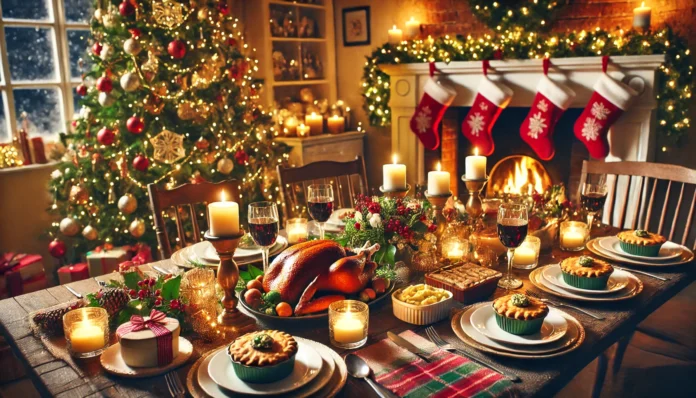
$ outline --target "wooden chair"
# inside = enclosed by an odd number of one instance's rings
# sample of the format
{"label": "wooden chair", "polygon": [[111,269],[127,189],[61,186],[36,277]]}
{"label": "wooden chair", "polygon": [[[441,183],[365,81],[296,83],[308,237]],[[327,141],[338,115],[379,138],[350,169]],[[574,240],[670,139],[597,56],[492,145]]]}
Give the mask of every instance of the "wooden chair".
{"label": "wooden chair", "polygon": [[608,193],[604,211],[604,218],[613,226],[624,229],[643,229],[660,234],[677,243],[696,249],[696,225],[693,221],[696,202],[696,171],[677,165],[630,161],[618,162],[584,161],[582,169],[578,199],[583,184],[594,175],[607,174]]}
{"label": "wooden chair", "polygon": [[[338,208],[352,207],[354,196],[358,193],[367,193],[368,189],[364,159],[358,155],[355,160],[347,162],[321,161],[312,163],[299,167],[289,167],[277,166],[282,201],[286,218],[298,216],[302,209],[306,204],[306,194],[308,185],[315,183],[329,183],[334,185],[334,198]],[[358,189],[356,192],[356,179]]]}
{"label": "wooden chair", "polygon": [[228,200],[233,200],[242,205],[239,201],[239,182],[235,180],[228,180],[217,183],[184,184],[170,190],[160,187],[155,184],[149,184],[148,189],[153,215],[155,220],[156,234],[162,259],[167,259],[171,257],[172,251],[163,213],[172,207],[177,230],[177,234],[181,247],[186,246],[186,236],[182,216],[188,213],[192,226],[192,244],[201,241],[202,237],[199,225],[199,217],[207,221],[207,209],[202,208],[205,204],[221,200],[221,191],[225,191]]}

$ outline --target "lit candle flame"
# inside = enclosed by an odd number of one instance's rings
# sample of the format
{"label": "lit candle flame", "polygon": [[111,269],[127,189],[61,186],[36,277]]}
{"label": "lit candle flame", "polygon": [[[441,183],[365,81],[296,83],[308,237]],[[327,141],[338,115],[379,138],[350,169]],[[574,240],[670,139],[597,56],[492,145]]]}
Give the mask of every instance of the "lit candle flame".
{"label": "lit candle flame", "polygon": [[221,202],[225,202],[227,199],[225,191],[223,191],[225,190],[221,191],[221,196],[220,194],[221,200]]}
{"label": "lit candle flame", "polygon": [[641,8],[644,8],[645,6],[645,2],[642,2],[641,4]]}
{"label": "lit candle flame", "polygon": [[415,22],[415,19],[412,15],[410,18],[410,22]]}
{"label": "lit candle flame", "polygon": [[474,156],[478,156],[479,154],[478,148],[476,146],[474,149]]}
{"label": "lit candle flame", "polygon": [[396,24],[395,26],[394,24],[392,30],[396,30],[397,28]]}
{"label": "lit candle flame", "polygon": [[438,162],[436,167],[437,171],[441,171],[441,164],[442,163]]}
{"label": "lit candle flame", "polygon": [[392,157],[393,163],[393,164],[397,164],[397,155],[395,154],[394,153]]}

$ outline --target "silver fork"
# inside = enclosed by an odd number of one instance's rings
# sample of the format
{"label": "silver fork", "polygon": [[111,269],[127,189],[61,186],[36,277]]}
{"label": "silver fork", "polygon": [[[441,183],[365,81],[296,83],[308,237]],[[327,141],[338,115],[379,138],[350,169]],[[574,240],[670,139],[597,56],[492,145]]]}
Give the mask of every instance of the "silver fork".
{"label": "silver fork", "polygon": [[100,287],[104,287],[106,286],[106,282],[100,280],[95,277],[93,278],[95,281],[99,286]]}
{"label": "silver fork", "polygon": [[516,374],[504,371],[496,367],[461,350],[456,348],[441,338],[433,326],[430,326],[425,329],[428,338],[440,348],[446,351],[452,352],[464,357],[482,366],[490,369],[500,374],[514,382],[520,382],[520,378]]}
{"label": "silver fork", "polygon": [[167,383],[167,386],[171,396],[174,398],[183,398],[185,395],[185,389],[176,371],[171,371],[165,375],[165,379]]}
{"label": "silver fork", "polygon": [[603,320],[604,318],[591,312],[575,306],[544,298],[542,298],[539,294],[529,290],[526,290],[525,293],[527,295],[535,298],[545,303],[547,303],[557,307],[564,307],[573,309],[577,311],[585,314],[595,319],[599,320]]}

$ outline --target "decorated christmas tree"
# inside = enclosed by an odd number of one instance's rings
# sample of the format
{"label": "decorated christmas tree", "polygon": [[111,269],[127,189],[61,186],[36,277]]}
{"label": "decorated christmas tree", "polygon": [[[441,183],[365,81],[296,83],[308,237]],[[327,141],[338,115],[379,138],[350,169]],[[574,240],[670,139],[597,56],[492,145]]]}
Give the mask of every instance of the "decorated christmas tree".
{"label": "decorated christmas tree", "polygon": [[230,15],[226,0],[111,0],[106,2],[98,1],[91,23],[91,46],[85,59],[91,68],[83,74],[83,82],[76,89],[81,109],[72,124],[72,131],[62,137],[67,150],[62,163],[53,174],[50,187],[54,200],[51,210],[59,216],[50,233],[54,240],[49,247],[52,254],[61,258],[69,245],[75,248],[73,257],[102,244],[122,245],[141,242],[157,248],[147,189],[147,184],[156,183],[171,188],[182,184],[235,179],[239,181],[243,202],[275,198],[275,166],[283,160],[286,148],[272,141],[274,130],[269,124],[269,115],[257,106],[260,84],[253,76],[257,68],[256,61],[247,53],[240,22]]}

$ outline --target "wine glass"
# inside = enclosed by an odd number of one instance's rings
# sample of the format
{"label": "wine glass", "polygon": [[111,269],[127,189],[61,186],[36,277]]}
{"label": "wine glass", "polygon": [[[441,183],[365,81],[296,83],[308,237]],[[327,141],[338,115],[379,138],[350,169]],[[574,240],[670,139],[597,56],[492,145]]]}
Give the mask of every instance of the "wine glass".
{"label": "wine glass", "polygon": [[275,244],[279,230],[279,219],[277,207],[274,202],[264,201],[249,204],[248,209],[248,216],[249,232],[256,244],[262,247],[263,270],[265,274],[269,265],[269,248]]}
{"label": "wine glass", "polygon": [[596,184],[584,182],[581,193],[581,206],[587,213],[588,232],[591,231],[595,217],[604,207],[607,196],[607,189],[602,178],[599,183]]}
{"label": "wine glass", "polygon": [[504,289],[515,289],[522,286],[522,282],[516,279],[511,276],[511,271],[513,260],[514,250],[522,244],[526,238],[528,231],[528,217],[527,206],[523,204],[518,204],[506,203],[500,205],[497,220],[497,230],[499,239],[503,245],[507,248],[507,253],[508,261],[507,274],[498,282],[498,286]]}
{"label": "wine glass", "polygon": [[320,234],[319,238],[324,240],[325,230],[325,223],[329,218],[333,211],[334,199],[333,186],[330,184],[312,184],[308,186],[308,193],[307,197],[308,205],[308,210],[311,216],[317,223],[319,227]]}

